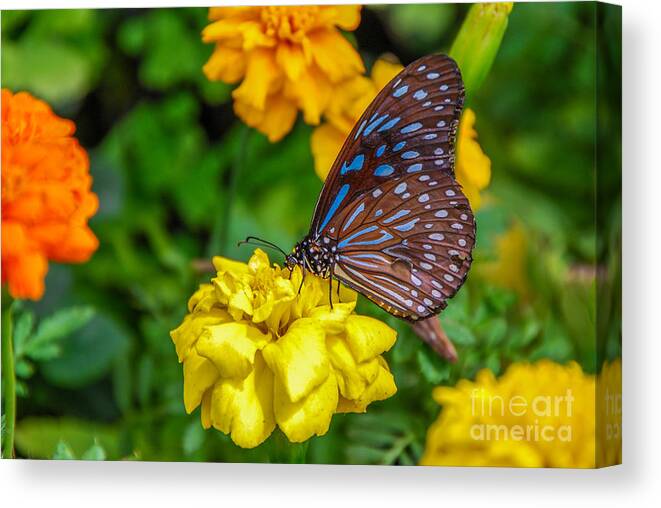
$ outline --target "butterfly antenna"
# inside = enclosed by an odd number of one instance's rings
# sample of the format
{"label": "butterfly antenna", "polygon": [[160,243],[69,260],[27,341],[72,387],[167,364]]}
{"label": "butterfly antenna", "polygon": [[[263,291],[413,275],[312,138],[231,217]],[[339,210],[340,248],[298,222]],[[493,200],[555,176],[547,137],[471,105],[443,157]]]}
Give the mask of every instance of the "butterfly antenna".
{"label": "butterfly antenna", "polygon": [[278,251],[283,254],[286,258],[288,254],[281,248],[275,244],[269,241],[253,236],[248,236],[245,240],[238,242],[237,246],[240,246],[244,244],[248,244],[257,246],[262,247],[270,248]]}

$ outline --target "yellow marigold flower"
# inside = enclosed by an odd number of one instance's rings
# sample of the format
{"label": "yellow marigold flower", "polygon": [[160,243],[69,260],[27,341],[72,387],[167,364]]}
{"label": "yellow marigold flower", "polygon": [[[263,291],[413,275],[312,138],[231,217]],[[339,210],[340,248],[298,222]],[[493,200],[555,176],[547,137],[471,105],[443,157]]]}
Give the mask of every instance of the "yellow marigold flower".
{"label": "yellow marigold flower", "polygon": [[447,465],[590,468],[595,466],[595,376],[585,374],[579,365],[573,362],[564,366],[545,359],[533,364],[512,364],[500,378],[496,378],[489,369],[479,371],[475,381],[462,380],[454,387],[436,387],[432,396],[442,407],[441,414],[428,430],[426,446],[421,465]]}
{"label": "yellow marigold flower", "polygon": [[527,294],[528,288],[527,261],[527,254],[528,244],[525,231],[521,224],[516,223],[495,240],[495,259],[483,262],[477,266],[478,272],[495,285],[511,289],[522,295]]}
{"label": "yellow marigold flower", "polygon": [[256,447],[271,435],[277,424],[291,442],[300,442],[327,432],[333,414],[340,412],[364,412],[371,402],[388,398],[397,390],[388,366],[381,354],[390,349],[396,341],[396,331],[374,318],[354,314],[357,293],[342,287],[339,298],[333,289],[333,309],[329,304],[329,281],[307,274],[301,288],[302,272],[297,268],[292,272],[270,264],[267,254],[257,249],[247,264],[217,257],[213,260],[217,273],[210,284],[202,284],[188,302],[189,313],[178,328],[170,333],[180,360],[183,364],[185,409],[189,413],[201,404],[201,420],[204,428],[213,427],[229,435],[236,444],[245,448]]}
{"label": "yellow marigold flower", "polygon": [[203,42],[216,44],[214,52],[204,67],[204,72],[208,79],[234,83],[243,82],[233,93],[235,113],[247,124],[267,135],[271,142],[278,141],[292,129],[299,108],[303,113],[304,119],[309,124],[318,124],[339,84],[349,78],[364,73],[364,68],[360,56],[338,29],[355,30],[360,22],[360,6],[343,5],[339,6],[276,6],[254,7],[219,7],[210,9],[209,18],[212,22],[202,33]]}
{"label": "yellow marigold flower", "polygon": [[69,120],[58,117],[47,104],[25,92],[15,93],[3,88],[2,93],[2,283],[8,282],[9,293],[16,298],[40,299],[44,291],[44,280],[48,267],[48,260],[63,262],[82,262],[88,260],[98,246],[98,241],[86,222],[98,209],[98,197],[91,191],[92,181],[87,154],[74,137],[75,125]]}
{"label": "yellow marigold flower", "polygon": [[398,73],[404,68],[400,65],[391,63],[383,59],[378,59],[373,66],[371,76],[357,76],[349,80],[335,92],[325,114],[326,122],[314,129],[311,139],[311,147],[314,158],[315,170],[321,179],[325,179],[346,138],[361,115],[381,89]]}
{"label": "yellow marigold flower", "polygon": [[600,373],[597,377],[596,395],[597,399],[597,441],[599,445],[597,449],[597,466],[602,467],[622,463],[622,368],[620,358],[610,363],[605,362]]}
{"label": "yellow marigold flower", "polygon": [[481,197],[480,192],[489,185],[491,177],[491,161],[483,152],[477,140],[477,133],[475,129],[476,115],[472,109],[466,108],[463,113],[460,123],[457,141],[457,155],[455,167],[455,175],[471,205],[474,211],[481,207]]}
{"label": "yellow marigold flower", "polygon": [[[321,179],[325,179],[346,138],[361,115],[383,87],[398,73],[404,68],[400,65],[391,63],[380,58],[374,65],[370,77],[358,76],[348,81],[336,91],[324,116],[327,121],[315,129],[311,138],[311,148],[314,158],[315,170]],[[461,185],[474,210],[478,209],[481,202],[480,191],[486,188],[490,182],[491,172],[491,161],[482,151],[477,139],[477,133],[474,127],[476,117],[472,109],[465,109],[460,124],[457,142],[457,158],[455,168],[456,178]]]}

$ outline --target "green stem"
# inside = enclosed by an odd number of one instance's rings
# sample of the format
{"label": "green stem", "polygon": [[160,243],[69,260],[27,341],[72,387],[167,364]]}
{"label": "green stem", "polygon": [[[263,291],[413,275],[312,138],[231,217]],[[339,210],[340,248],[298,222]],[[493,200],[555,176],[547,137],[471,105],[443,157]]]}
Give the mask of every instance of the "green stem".
{"label": "green stem", "polygon": [[477,3],[471,7],[450,49],[449,55],[456,60],[461,70],[467,97],[475,93],[488,74],[497,54],[507,27],[509,15],[513,6],[513,2],[497,2],[495,3]]}
{"label": "green stem", "polygon": [[291,443],[280,429],[276,429],[271,438],[271,446],[269,452],[269,457],[268,461],[271,463],[292,464],[302,464],[307,463],[307,458],[310,439],[301,443]]}
{"label": "green stem", "polygon": [[229,170],[230,172],[225,204],[214,225],[209,244],[208,255],[212,256],[220,254],[227,255],[230,246],[228,245],[229,237],[230,222],[236,194],[240,174],[245,163],[245,160],[248,137],[251,129],[246,125],[242,125],[238,134],[238,142],[233,162]]}
{"label": "green stem", "polygon": [[2,313],[2,332],[1,337],[2,347],[1,352],[4,398],[5,431],[2,446],[2,458],[14,458],[14,438],[16,414],[16,385],[13,346],[13,329],[12,317],[13,302],[10,302]]}

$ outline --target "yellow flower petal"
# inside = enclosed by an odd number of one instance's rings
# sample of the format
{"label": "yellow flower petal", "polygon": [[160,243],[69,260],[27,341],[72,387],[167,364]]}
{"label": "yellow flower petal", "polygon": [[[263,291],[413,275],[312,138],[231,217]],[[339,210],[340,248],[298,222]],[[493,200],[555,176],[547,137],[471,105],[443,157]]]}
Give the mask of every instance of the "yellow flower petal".
{"label": "yellow flower petal", "polygon": [[377,92],[384,88],[386,84],[392,80],[397,74],[403,70],[403,66],[400,64],[390,62],[384,59],[378,59],[374,64],[371,73],[371,78],[374,83]]}
{"label": "yellow flower petal", "polygon": [[331,81],[336,82],[356,74],[363,73],[365,69],[359,56],[346,38],[336,31],[329,29],[316,31],[310,37],[314,59],[324,73],[329,77]]}
{"label": "yellow flower petal", "polygon": [[367,386],[359,396],[353,399],[342,398],[338,405],[338,412],[348,412],[361,413],[365,412],[370,403],[388,398],[395,394],[397,390],[393,377],[389,370],[386,362],[381,356],[374,360],[376,373],[374,380]]}
{"label": "yellow flower petal", "polygon": [[203,70],[206,77],[211,80],[219,80],[232,84],[237,82],[245,76],[246,66],[244,56],[241,50],[229,47],[218,45],[208,62],[204,65]]}
{"label": "yellow flower petal", "polygon": [[336,6],[329,6],[329,18],[333,20],[337,25],[344,30],[351,31],[355,30],[358,26],[360,22],[360,13],[361,5],[338,5]]}
{"label": "yellow flower petal", "polygon": [[228,311],[236,321],[242,320],[244,314],[249,316],[253,314],[252,297],[253,297],[251,288],[247,287],[244,287],[230,295],[228,301]]}
{"label": "yellow flower petal", "polygon": [[269,344],[263,350],[264,359],[284,388],[287,395],[292,402],[298,402],[328,377],[330,367],[326,347],[324,330],[316,321],[308,318],[304,318],[296,321],[290,326],[286,334],[277,341]]}
{"label": "yellow flower petal", "polygon": [[212,361],[222,378],[245,378],[252,369],[256,351],[264,347],[271,338],[270,334],[265,334],[255,327],[246,322],[233,322],[207,327],[195,346],[199,354]]}
{"label": "yellow flower petal", "polygon": [[396,332],[385,324],[376,319],[367,316],[351,315],[346,322],[347,340],[350,350],[358,363],[371,359],[380,354],[388,350],[394,345],[396,338]]}
{"label": "yellow flower petal", "polygon": [[310,313],[318,304],[323,298],[325,294],[321,280],[316,277],[306,277],[304,281],[301,269],[297,265],[291,275],[291,287],[299,296],[294,303],[292,310],[292,318],[308,317]]}
{"label": "yellow flower petal", "polygon": [[325,180],[344,142],[346,135],[330,123],[326,123],[313,130],[311,138],[311,148],[314,159],[314,169],[318,176],[323,180]]}
{"label": "yellow flower petal", "polygon": [[184,403],[187,413],[191,413],[200,403],[203,395],[214,383],[219,377],[219,372],[211,361],[191,351],[184,363],[183,371],[184,383]]}
{"label": "yellow flower petal", "polygon": [[345,324],[348,318],[355,308],[356,302],[349,302],[345,303],[334,303],[332,309],[329,304],[317,307],[309,314],[309,317],[319,322],[327,334],[337,334],[345,332]]}
{"label": "yellow flower petal", "polygon": [[274,143],[282,139],[291,129],[295,123],[297,111],[297,107],[295,102],[281,95],[268,96],[264,110],[260,110],[256,109],[249,104],[238,100],[234,102],[234,112],[248,125],[257,129],[268,137],[269,141]]}
{"label": "yellow flower petal", "polygon": [[301,47],[293,44],[282,44],[277,47],[276,56],[276,60],[279,66],[283,68],[288,79],[293,80],[297,80],[305,70],[306,64],[305,58]]}
{"label": "yellow flower petal", "polygon": [[204,28],[202,32],[202,38],[203,42],[212,42],[227,39],[233,39],[241,35],[241,26],[229,20],[219,20]]}
{"label": "yellow flower petal", "polygon": [[252,448],[258,446],[271,434],[275,427],[275,421],[273,409],[273,374],[267,367],[259,352],[255,357],[254,369],[244,380],[232,379],[222,379],[218,381],[213,391],[211,401],[211,421],[213,426],[220,431],[231,435],[232,440],[239,446],[246,448]]}
{"label": "yellow flower petal", "polygon": [[184,361],[206,326],[218,324],[229,321],[231,317],[225,310],[213,308],[208,312],[197,312],[186,316],[180,326],[169,333],[175,345],[178,357],[180,362]]}
{"label": "yellow flower petal", "polygon": [[294,82],[290,81],[285,84],[284,93],[287,96],[296,98],[298,107],[302,110],[305,122],[312,125],[317,125],[320,121],[322,112],[327,108],[331,97],[332,89],[330,82],[314,66],[306,70],[308,71],[302,73],[298,80]]}
{"label": "yellow flower petal", "polygon": [[190,313],[196,310],[205,312],[209,312],[216,302],[215,294],[215,290],[212,284],[201,284],[198,289],[191,297],[188,302],[188,309]]}
{"label": "yellow flower petal", "polygon": [[201,410],[200,414],[201,418],[201,424],[204,429],[208,429],[212,426],[211,421],[211,402],[212,398],[213,388],[209,388],[204,394],[201,401]]}
{"label": "yellow flower petal", "polygon": [[248,277],[251,272],[249,266],[244,263],[218,256],[214,256],[212,260],[214,267],[219,274],[229,273],[238,278],[243,280],[243,276]]}
{"label": "yellow flower petal", "polygon": [[339,389],[342,396],[348,399],[356,399],[363,393],[367,385],[367,380],[359,371],[357,365],[353,356],[342,336],[335,336],[328,337],[327,346],[330,360],[334,369],[334,373],[337,379]]}
{"label": "yellow flower petal", "polygon": [[329,374],[325,380],[305,397],[297,402],[292,402],[287,389],[281,382],[276,380],[274,398],[276,419],[279,426],[291,442],[302,442],[314,435],[324,435],[328,430],[332,416],[336,409],[338,402],[338,389],[335,376]]}
{"label": "yellow flower petal", "polygon": [[250,60],[247,66],[245,78],[241,85],[232,94],[235,100],[245,104],[259,111],[263,111],[266,104],[266,99],[269,92],[281,78],[280,71],[275,61],[275,56],[273,51],[269,49],[257,49],[252,52]]}
{"label": "yellow flower petal", "polygon": [[480,191],[489,186],[491,175],[491,161],[483,152],[477,140],[477,133],[474,127],[476,117],[473,110],[467,108],[463,114],[460,124],[457,142],[457,157],[455,171],[457,180],[462,186],[465,194],[474,210],[479,209],[481,202]]}

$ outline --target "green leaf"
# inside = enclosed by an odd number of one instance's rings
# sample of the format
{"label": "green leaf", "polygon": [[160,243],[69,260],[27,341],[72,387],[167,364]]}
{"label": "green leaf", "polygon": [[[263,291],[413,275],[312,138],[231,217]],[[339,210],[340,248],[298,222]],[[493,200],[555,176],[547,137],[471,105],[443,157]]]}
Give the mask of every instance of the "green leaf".
{"label": "green leaf", "polygon": [[115,359],[126,353],[130,340],[126,331],[113,320],[97,313],[88,324],[70,336],[67,340],[62,343],[62,352],[59,357],[42,365],[41,372],[48,381],[56,386],[67,388],[78,388],[98,380],[110,370]]}
{"label": "green leaf", "polygon": [[57,445],[52,457],[53,460],[75,460],[75,457],[70,447],[66,443],[65,441],[61,440],[57,444]]}
{"label": "green leaf", "polygon": [[99,444],[96,441],[90,448],[85,451],[81,457],[82,460],[102,461],[106,460],[106,453],[103,447]]}
{"label": "green leaf", "polygon": [[59,104],[79,99],[86,94],[90,86],[92,70],[82,51],[61,41],[43,37],[45,38],[31,38],[18,43],[10,41],[3,41],[2,56],[2,86],[15,90],[27,90],[51,104]]}
{"label": "green leaf", "polygon": [[147,355],[143,355],[138,363],[137,382],[137,395],[138,401],[141,407],[146,407],[148,403],[151,392],[154,375],[154,363],[152,357]]}
{"label": "green leaf", "polygon": [[62,442],[68,448],[74,456],[81,456],[96,443],[104,449],[111,460],[120,457],[119,448],[120,435],[118,430],[112,426],[70,418],[31,417],[20,420],[16,426],[16,447],[20,454],[29,458],[52,458]]}
{"label": "green leaf", "polygon": [[61,353],[62,349],[59,344],[48,344],[48,343],[39,347],[31,348],[26,353],[32,360],[40,362],[56,359]]}
{"label": "green leaf", "polygon": [[29,394],[29,390],[25,382],[21,381],[17,379],[16,382],[15,388],[17,396],[22,397],[27,397]]}
{"label": "green leaf", "polygon": [[24,353],[25,345],[27,342],[33,329],[34,317],[33,313],[29,311],[24,311],[15,319],[13,331],[14,337],[14,354],[16,358],[22,357]]}
{"label": "green leaf", "polygon": [[199,421],[195,421],[188,425],[183,434],[182,443],[183,450],[186,455],[191,455],[202,447],[205,437],[205,432]]}
{"label": "green leaf", "polygon": [[26,359],[21,359],[16,362],[15,367],[15,372],[17,376],[25,379],[31,377],[34,372],[34,365]]}
{"label": "green leaf", "polygon": [[485,336],[485,343],[488,348],[492,348],[498,346],[502,342],[505,337],[507,333],[508,328],[507,321],[503,318],[497,318],[489,321]]}
{"label": "green leaf", "polygon": [[[88,323],[95,311],[90,307],[84,306],[79,307],[74,307],[58,311],[50,316],[42,319],[36,331],[32,336],[25,348],[27,355],[35,359],[46,359],[51,358],[55,351],[52,343],[66,338],[72,333]],[[47,353],[40,352],[40,349],[46,349],[49,345],[51,350]]]}
{"label": "green leaf", "polygon": [[431,385],[437,385],[448,379],[450,374],[450,364],[446,361],[440,359],[437,355],[421,349],[417,354],[417,359],[421,374]]}
{"label": "green leaf", "polygon": [[424,54],[428,52],[430,47],[437,47],[448,27],[455,19],[456,6],[451,4],[417,4],[399,4],[389,6],[388,13],[388,27],[396,37],[397,41],[416,53]]}
{"label": "green leaf", "polygon": [[467,327],[453,320],[447,319],[442,321],[443,327],[449,338],[455,345],[468,346],[474,345],[477,341],[471,330]]}

